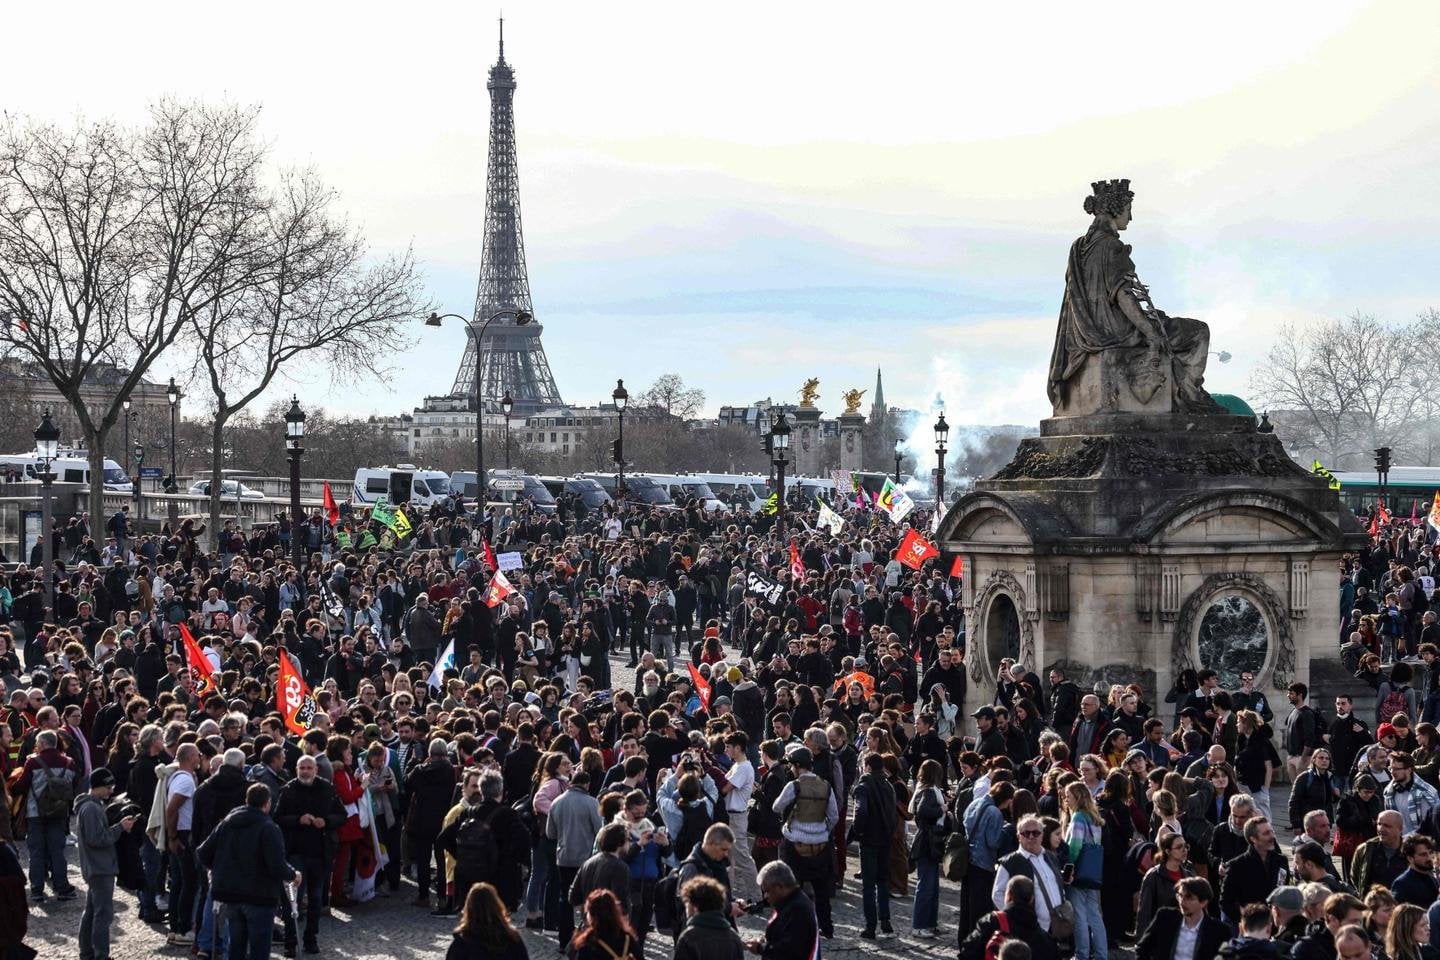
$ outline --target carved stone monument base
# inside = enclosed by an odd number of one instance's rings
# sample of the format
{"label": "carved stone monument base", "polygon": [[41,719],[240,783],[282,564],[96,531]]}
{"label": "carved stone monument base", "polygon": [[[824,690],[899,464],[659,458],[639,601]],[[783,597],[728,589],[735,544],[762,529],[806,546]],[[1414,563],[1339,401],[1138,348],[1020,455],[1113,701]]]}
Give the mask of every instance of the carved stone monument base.
{"label": "carved stone monument base", "polygon": [[1077,373],[1067,382],[1064,399],[1054,407],[1055,418],[1103,414],[1126,413],[1168,414],[1172,411],[1174,392],[1168,359],[1144,346],[1110,350],[1087,356]]}
{"label": "carved stone monument base", "polygon": [[793,457],[795,476],[816,477],[819,473],[821,438],[819,424],[821,413],[818,408],[801,406],[795,409],[791,415],[792,425],[791,450]]}
{"label": "carved stone monument base", "polygon": [[1022,441],[1012,462],[951,507],[937,536],[945,549],[965,556],[963,591],[970,676],[983,687],[993,686],[998,660],[1011,655],[1039,673],[1058,664],[1084,686],[1099,680],[1142,681],[1150,704],[1158,704],[1181,669],[1209,666],[1229,675],[1251,669],[1272,704],[1283,704],[1283,690],[1292,680],[1307,680],[1311,655],[1324,656],[1333,649],[1338,608],[1338,563],[1341,552],[1363,546],[1365,534],[1328,486],[1290,460],[1274,433],[1260,433],[1249,417],[1104,412],[1043,421],[1040,436]]}
{"label": "carved stone monument base", "polygon": [[863,432],[866,422],[864,415],[857,413],[844,413],[839,416],[840,448],[840,469],[851,472],[858,472],[864,469],[863,462]]}

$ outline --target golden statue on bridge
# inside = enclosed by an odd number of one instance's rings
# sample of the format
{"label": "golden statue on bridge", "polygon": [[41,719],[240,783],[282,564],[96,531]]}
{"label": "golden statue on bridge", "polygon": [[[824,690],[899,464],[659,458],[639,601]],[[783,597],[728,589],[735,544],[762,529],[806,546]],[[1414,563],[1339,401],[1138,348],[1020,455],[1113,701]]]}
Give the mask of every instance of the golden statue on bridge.
{"label": "golden statue on bridge", "polygon": [[846,406],[845,414],[853,414],[858,412],[861,404],[861,399],[866,392],[865,390],[856,389],[852,389],[842,393],[842,398]]}
{"label": "golden statue on bridge", "polygon": [[814,401],[818,398],[819,394],[818,386],[820,382],[818,378],[809,378],[805,382],[799,392],[801,400],[800,406],[809,408],[813,408],[815,405]]}

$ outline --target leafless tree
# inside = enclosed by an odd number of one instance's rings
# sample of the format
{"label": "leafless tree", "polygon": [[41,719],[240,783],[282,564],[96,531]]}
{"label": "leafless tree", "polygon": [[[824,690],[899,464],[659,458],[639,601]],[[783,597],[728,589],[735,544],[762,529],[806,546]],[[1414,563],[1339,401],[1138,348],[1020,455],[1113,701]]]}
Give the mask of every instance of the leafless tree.
{"label": "leafless tree", "polygon": [[1273,348],[1252,379],[1257,401],[1280,415],[1277,423],[1289,424],[1294,433],[1284,437],[1292,449],[1312,447],[1331,469],[1344,469],[1365,458],[1370,450],[1383,445],[1408,453],[1413,443],[1411,419],[1416,408],[1417,391],[1412,383],[1417,373],[1415,346],[1421,334],[1419,324],[1387,325],[1371,315],[1356,313],[1343,320],[1320,321],[1301,328],[1283,327]]}
{"label": "leafless tree", "polygon": [[[379,381],[387,376],[386,362],[406,345],[407,323],[429,306],[421,302],[418,279],[410,253],[371,264],[363,239],[336,216],[336,196],[310,172],[284,174],[276,190],[264,192],[257,201],[263,241],[253,252],[251,263],[237,265],[250,279],[245,285],[215,292],[204,309],[188,315],[197,374],[204,379],[214,400],[211,451],[223,450],[222,438],[232,417],[262,396],[277,381],[303,368],[304,375],[327,369],[340,378]],[[210,527],[216,530],[220,514],[222,457],[214,456],[211,464]],[[229,288],[224,270],[213,283]]]}
{"label": "leafless tree", "polygon": [[[71,406],[87,447],[92,478],[101,476],[106,438],[121,416],[122,404],[156,361],[209,305],[250,283],[264,244],[258,182],[264,152],[255,135],[257,109],[163,101],[152,107],[147,124],[134,130],[109,121],[77,122],[68,130],[30,118],[9,118],[0,127],[0,310],[10,318],[0,329],[0,350],[37,365]],[[112,398],[86,405],[80,391],[93,371],[109,363],[127,372]],[[90,485],[89,504],[93,537],[103,538],[103,484]]]}
{"label": "leafless tree", "polygon": [[676,417],[683,420],[695,417],[703,406],[705,401],[705,392],[698,388],[687,388],[679,375],[671,373],[660,376],[652,385],[637,398],[637,405],[650,407],[658,412],[662,412],[667,416]]}

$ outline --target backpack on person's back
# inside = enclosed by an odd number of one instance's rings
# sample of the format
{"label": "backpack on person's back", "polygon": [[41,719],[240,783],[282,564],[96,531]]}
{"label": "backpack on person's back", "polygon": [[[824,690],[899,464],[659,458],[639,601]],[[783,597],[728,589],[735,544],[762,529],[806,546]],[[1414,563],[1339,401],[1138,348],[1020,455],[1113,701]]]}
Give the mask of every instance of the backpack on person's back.
{"label": "backpack on person's back", "polygon": [[493,831],[490,817],[484,816],[475,808],[465,813],[456,833],[456,861],[465,865],[466,872],[480,881],[489,881],[497,874],[499,860],[499,846]]}

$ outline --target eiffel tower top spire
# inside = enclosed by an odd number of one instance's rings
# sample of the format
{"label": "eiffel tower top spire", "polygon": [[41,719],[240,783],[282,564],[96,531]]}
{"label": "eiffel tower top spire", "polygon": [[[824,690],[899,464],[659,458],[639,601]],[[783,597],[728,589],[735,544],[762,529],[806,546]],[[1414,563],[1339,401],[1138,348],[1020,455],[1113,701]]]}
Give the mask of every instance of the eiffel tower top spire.
{"label": "eiffel tower top spire", "polygon": [[[516,83],[513,69],[503,56],[503,21],[501,17],[499,57],[489,71],[487,86],[491,100],[487,170],[485,217],[480,275],[467,347],[450,394],[471,397],[488,409],[495,406],[503,394],[510,392],[518,412],[562,404],[540,340],[541,326],[533,320],[522,327],[515,321],[519,313],[533,313],[525,255],[520,210],[513,100]],[[494,316],[494,320],[485,331],[484,351],[476,350],[481,328]]]}

